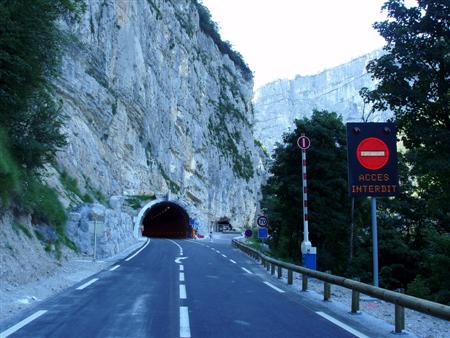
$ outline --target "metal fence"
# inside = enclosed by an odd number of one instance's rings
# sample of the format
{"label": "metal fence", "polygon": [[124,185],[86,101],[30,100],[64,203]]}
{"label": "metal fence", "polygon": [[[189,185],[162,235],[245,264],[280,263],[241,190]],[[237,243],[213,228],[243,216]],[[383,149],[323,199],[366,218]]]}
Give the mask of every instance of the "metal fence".
{"label": "metal fence", "polygon": [[359,282],[351,279],[313,270],[300,266],[280,261],[265,255],[257,250],[237,240],[232,240],[233,245],[261,262],[267,270],[270,270],[272,275],[277,271],[278,278],[282,278],[282,268],[287,269],[287,274],[288,284],[292,284],[294,271],[302,274],[302,291],[307,291],[308,287],[308,277],[312,277],[324,282],[324,300],[329,300],[331,297],[331,285],[338,285],[352,290],[351,313],[358,313],[359,309],[359,305],[360,293],[391,303],[395,305],[395,332],[400,334],[405,327],[405,321],[404,308],[408,308],[417,311],[450,321],[450,306],[441,304],[396,292]]}

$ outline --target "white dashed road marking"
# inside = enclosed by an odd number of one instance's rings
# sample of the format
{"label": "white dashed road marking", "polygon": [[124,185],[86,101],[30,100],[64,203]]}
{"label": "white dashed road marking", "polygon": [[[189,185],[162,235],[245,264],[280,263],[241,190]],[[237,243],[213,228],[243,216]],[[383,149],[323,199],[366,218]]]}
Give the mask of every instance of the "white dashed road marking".
{"label": "white dashed road marking", "polygon": [[108,271],[113,271],[120,267],[120,265],[117,265],[113,267]]}
{"label": "white dashed road marking", "polygon": [[275,290],[281,293],[284,293],[285,291],[279,288],[268,282],[265,282],[263,283]]}
{"label": "white dashed road marking", "polygon": [[180,338],[190,338],[191,336],[189,320],[189,316],[188,307],[182,306],[180,306]]}
{"label": "white dashed road marking", "polygon": [[17,331],[29,323],[41,316],[47,312],[47,310],[40,310],[16,324],[8,329],[0,333],[0,338],[5,338],[9,336]]}
{"label": "white dashed road marking", "polygon": [[187,299],[186,290],[185,285],[182,284],[180,285],[179,286],[180,299]]}
{"label": "white dashed road marking", "polygon": [[322,312],[318,311],[317,314],[333,323],[334,324],[349,332],[359,338],[369,338],[369,337],[358,331],[345,324],[334,318]]}
{"label": "white dashed road marking", "polygon": [[221,255],[225,258],[227,258],[227,256],[223,254]]}
{"label": "white dashed road marking", "polygon": [[249,274],[254,274],[252,272],[247,269],[243,267],[240,268]]}
{"label": "white dashed road marking", "polygon": [[179,276],[179,280],[180,282],[184,282],[185,280],[185,276],[183,272],[180,272]]}
{"label": "white dashed road marking", "polygon": [[78,290],[82,290],[94,283],[99,279],[97,278],[95,278],[91,280],[82,285],[75,289]]}
{"label": "white dashed road marking", "polygon": [[236,261],[235,261],[231,259],[230,258],[230,262],[234,264],[237,264]]}
{"label": "white dashed road marking", "polygon": [[182,265],[180,265],[179,268],[180,271],[184,271],[184,266]]}

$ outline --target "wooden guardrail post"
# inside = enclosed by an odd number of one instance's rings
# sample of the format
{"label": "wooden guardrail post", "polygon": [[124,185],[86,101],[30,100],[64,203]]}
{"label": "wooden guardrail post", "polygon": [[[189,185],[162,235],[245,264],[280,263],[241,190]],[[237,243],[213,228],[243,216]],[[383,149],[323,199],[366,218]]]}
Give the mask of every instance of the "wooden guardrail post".
{"label": "wooden guardrail post", "polygon": [[274,275],[275,273],[275,264],[273,263],[271,263],[271,274]]}
{"label": "wooden guardrail post", "polygon": [[353,314],[357,314],[359,313],[360,305],[360,292],[353,289],[352,290],[352,294],[351,313]]}
{"label": "wooden guardrail post", "polygon": [[282,277],[282,268],[279,264],[277,267],[277,277],[280,278]]}
{"label": "wooden guardrail post", "polygon": [[331,297],[331,284],[327,282],[324,282],[324,301],[329,301]]}
{"label": "wooden guardrail post", "polygon": [[307,291],[308,287],[308,277],[307,275],[303,273],[302,276],[302,291]]}
{"label": "wooden guardrail post", "polygon": [[[331,297],[331,284],[327,282],[324,282],[324,294],[323,292],[324,301],[329,301]],[[331,274],[331,271],[327,270],[329,271],[325,271],[326,273]]]}
{"label": "wooden guardrail post", "polygon": [[[395,304],[395,333],[402,333],[405,328],[405,318],[404,307],[401,306],[397,304]],[[403,294],[404,293],[404,289],[401,288],[397,290],[398,292]]]}
{"label": "wooden guardrail post", "polygon": [[291,285],[293,284],[293,272],[292,270],[288,270],[288,284]]}

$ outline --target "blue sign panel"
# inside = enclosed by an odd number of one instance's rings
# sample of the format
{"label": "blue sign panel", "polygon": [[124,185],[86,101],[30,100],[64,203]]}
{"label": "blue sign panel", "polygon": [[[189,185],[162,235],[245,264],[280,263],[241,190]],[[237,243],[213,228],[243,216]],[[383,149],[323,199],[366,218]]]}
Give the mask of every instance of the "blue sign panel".
{"label": "blue sign panel", "polygon": [[268,229],[266,228],[259,228],[258,231],[258,238],[267,238],[268,236]]}
{"label": "blue sign panel", "polygon": [[397,167],[396,130],[394,123],[347,123],[348,168],[348,173],[349,195],[354,197],[369,196],[392,196],[399,194]]}

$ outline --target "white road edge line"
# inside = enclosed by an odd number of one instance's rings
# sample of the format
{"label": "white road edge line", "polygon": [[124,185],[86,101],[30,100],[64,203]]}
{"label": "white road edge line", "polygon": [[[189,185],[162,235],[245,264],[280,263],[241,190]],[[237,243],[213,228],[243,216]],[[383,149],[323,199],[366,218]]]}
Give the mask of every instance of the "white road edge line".
{"label": "white road edge line", "polygon": [[236,261],[235,261],[231,259],[230,258],[230,262],[234,264],[237,264]]}
{"label": "white road edge line", "polygon": [[145,245],[135,253],[131,256],[125,259],[125,261],[129,261],[130,260],[136,256],[143,250],[144,250],[146,246],[150,243],[150,239],[148,239]]}
{"label": "white road edge line", "polygon": [[180,337],[183,338],[190,338],[191,336],[190,328],[189,319],[188,307],[184,306],[180,306]]}
{"label": "white road edge line", "polygon": [[108,271],[113,271],[120,267],[120,265],[117,265],[113,267]]}
{"label": "white road edge line", "polygon": [[82,290],[89,286],[90,285],[94,283],[99,279],[97,278],[95,278],[85,283],[77,288],[75,289],[78,290]]}
{"label": "white road edge line", "polygon": [[31,315],[13,326],[4,331],[0,333],[0,338],[5,338],[9,336],[17,331],[29,323],[41,316],[47,312],[47,310],[40,310]]}
{"label": "white road edge line", "polygon": [[179,268],[180,271],[184,271],[184,266],[182,265],[180,265]]}
{"label": "white road edge line", "polygon": [[180,299],[187,299],[186,290],[185,285],[184,284],[180,284],[179,287]]}
{"label": "white road edge line", "polygon": [[284,293],[285,291],[277,287],[270,283],[265,281],[264,284],[265,284],[275,290],[281,293]]}
{"label": "white road edge line", "polygon": [[253,274],[251,271],[243,267],[240,268],[249,274]]}
{"label": "white road edge line", "polygon": [[184,282],[185,280],[185,276],[183,272],[180,272],[179,275],[179,280],[180,282]]}
{"label": "white road edge line", "polygon": [[326,319],[345,330],[359,338],[369,338],[369,337],[358,331],[345,324],[338,320],[328,315],[323,312],[318,311],[317,314]]}

